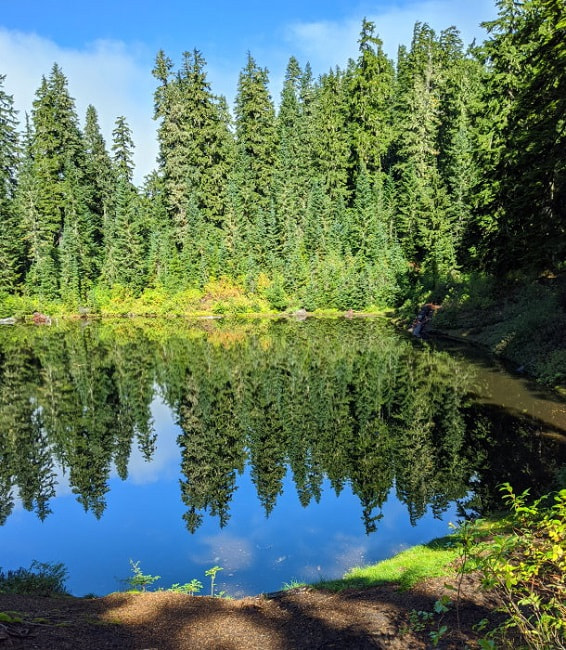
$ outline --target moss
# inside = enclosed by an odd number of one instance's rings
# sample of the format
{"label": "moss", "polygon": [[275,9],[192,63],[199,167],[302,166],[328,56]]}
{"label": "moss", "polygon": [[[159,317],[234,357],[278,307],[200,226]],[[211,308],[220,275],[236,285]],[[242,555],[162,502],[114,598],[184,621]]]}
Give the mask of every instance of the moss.
{"label": "moss", "polygon": [[20,613],[11,611],[4,611],[0,613],[0,622],[5,623],[22,623],[23,621],[22,615]]}

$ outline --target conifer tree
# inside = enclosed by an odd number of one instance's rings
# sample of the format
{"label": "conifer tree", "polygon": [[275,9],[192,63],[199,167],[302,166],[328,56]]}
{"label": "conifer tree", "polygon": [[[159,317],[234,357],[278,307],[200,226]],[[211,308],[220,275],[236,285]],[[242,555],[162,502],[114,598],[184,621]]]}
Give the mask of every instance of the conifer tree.
{"label": "conifer tree", "polygon": [[[235,104],[235,119],[237,150],[236,168],[235,172],[240,191],[240,204],[244,213],[244,219],[249,225],[250,230],[260,234],[271,204],[273,173],[277,143],[275,117],[275,111],[268,87],[268,71],[258,66],[249,52],[247,62],[239,77],[238,88]],[[255,257],[263,257],[264,251],[258,250]],[[255,239],[258,243],[261,239],[255,235]]]}
{"label": "conifer tree", "polygon": [[293,57],[288,62],[277,119],[278,145],[273,183],[275,210],[274,214],[272,251],[280,255],[285,231],[289,228],[288,221],[300,225],[305,217],[306,195],[308,188],[308,178],[304,176],[305,166],[302,160],[306,153],[302,140],[300,94],[300,85],[302,74],[298,61]]}
{"label": "conifer tree", "polygon": [[[502,272],[519,268],[535,270],[555,269],[563,262],[566,251],[566,200],[566,138],[565,134],[566,88],[564,65],[566,54],[566,6],[559,0],[535,0],[523,3],[498,0],[499,17],[487,25],[490,36],[484,47],[484,56],[488,69],[488,74],[482,155],[486,174],[484,182],[484,208],[481,218],[485,235],[483,245],[485,264],[488,268]],[[491,133],[486,129],[489,119],[493,122]]]}
{"label": "conifer tree", "polygon": [[26,173],[29,177],[28,188],[33,187],[33,191],[27,193],[28,206],[23,217],[29,243],[30,266],[26,281],[30,291],[43,299],[58,298],[60,264],[59,249],[65,221],[66,183],[67,173],[73,168],[81,184],[84,167],[84,149],[73,100],[68,93],[67,80],[59,66],[54,63],[50,76],[43,79],[35,99],[32,112],[33,136],[30,140],[28,153],[31,157]]}
{"label": "conifer tree", "polygon": [[332,248],[334,243],[331,236],[332,218],[332,205],[329,197],[325,192],[320,181],[314,179],[308,185],[309,191],[307,199],[306,211],[302,229],[306,249],[310,257],[318,254],[323,257]]}
{"label": "conifer tree", "polygon": [[455,245],[448,207],[448,197],[446,187],[438,169],[438,134],[442,116],[440,112],[440,82],[443,72],[440,64],[437,39],[433,30],[426,24],[416,23],[411,48],[407,56],[402,55],[399,60],[398,102],[400,109],[398,115],[401,125],[396,146],[396,187],[399,192],[397,226],[406,256],[418,268],[425,270],[433,283],[456,267]]}
{"label": "conifer tree", "polygon": [[354,175],[362,167],[366,169],[370,176],[383,168],[383,159],[387,155],[392,139],[392,132],[390,111],[393,89],[394,67],[383,51],[382,42],[375,33],[375,24],[363,19],[359,43],[360,54],[355,65],[348,70],[348,92],[350,137],[352,145],[351,165]]}
{"label": "conifer tree", "polygon": [[439,54],[443,72],[440,82],[440,109],[441,119],[438,132],[438,169],[449,196],[449,220],[458,262],[468,264],[473,262],[477,243],[470,239],[473,228],[473,209],[475,201],[475,191],[481,175],[476,154],[477,146],[477,116],[481,109],[481,88],[482,68],[477,59],[469,54],[465,55],[459,34],[455,28],[450,28],[441,32],[439,40]]}
{"label": "conifer tree", "polygon": [[357,298],[360,306],[392,304],[399,293],[402,280],[406,267],[404,257],[392,226],[392,210],[386,192],[383,174],[377,174],[375,183],[372,188],[368,172],[363,168],[358,176],[352,209],[350,236],[350,248],[357,274]]}
{"label": "conifer tree", "polygon": [[348,98],[344,73],[338,68],[322,76],[317,89],[313,109],[313,120],[316,130],[314,145],[315,169],[333,203],[348,202],[350,194],[349,181],[350,155],[350,144],[348,130]]}
{"label": "conifer tree", "polygon": [[148,248],[147,276],[148,284],[153,287],[163,287],[171,291],[179,289],[182,285],[184,275],[180,267],[179,256],[172,224],[168,218],[163,179],[162,175],[155,171],[145,179],[141,200],[143,213],[148,226],[149,237]]}
{"label": "conifer tree", "polygon": [[181,103],[179,110],[183,120],[181,127],[181,141],[183,145],[183,163],[185,167],[186,192],[196,198],[198,207],[203,213],[206,219],[213,222],[221,222],[225,209],[226,180],[233,161],[228,111],[224,98],[217,99],[212,93],[205,69],[205,61],[198,49],[191,52],[185,52],[183,65],[176,79],[179,93],[178,99]]}
{"label": "conifer tree", "polygon": [[161,51],[158,55],[153,73],[161,84],[155,95],[155,118],[159,120],[158,136],[160,147],[160,167],[163,178],[163,186],[168,214],[173,225],[177,244],[180,249],[187,240],[187,231],[195,228],[189,222],[188,208],[191,201],[206,221],[221,225],[226,212],[228,179],[233,164],[234,152],[233,137],[230,130],[230,118],[225,99],[214,96],[207,78],[204,58],[198,50],[183,54],[183,65],[177,74],[173,75],[173,63]]}
{"label": "conifer tree", "polygon": [[93,239],[99,251],[100,263],[102,262],[104,225],[112,208],[112,199],[113,179],[112,162],[99,126],[97,111],[94,106],[88,105],[86,113],[86,117],[83,137],[84,141],[85,155],[84,181],[87,194],[88,206],[92,216],[92,223]]}
{"label": "conifer tree", "polygon": [[21,280],[23,249],[22,233],[19,224],[15,203],[16,175],[19,156],[16,112],[14,108],[12,96],[7,94],[4,89],[5,76],[0,74],[0,293],[7,292],[13,292],[18,286]]}
{"label": "conifer tree", "polygon": [[70,163],[65,172],[64,195],[64,205],[65,219],[59,247],[60,266],[60,296],[68,304],[76,307],[79,302],[84,301],[97,276],[97,272],[99,267],[95,242],[92,214],[89,209],[87,191],[81,181],[81,174],[77,167]]}
{"label": "conifer tree", "polygon": [[116,120],[113,136],[113,167],[115,182],[114,191],[115,195],[113,216],[107,222],[105,237],[106,254],[103,275],[105,282],[111,286],[115,284],[130,288],[137,292],[143,289],[145,282],[146,245],[144,239],[144,223],[140,199],[136,188],[133,183],[133,143],[131,131],[124,116],[120,116]]}

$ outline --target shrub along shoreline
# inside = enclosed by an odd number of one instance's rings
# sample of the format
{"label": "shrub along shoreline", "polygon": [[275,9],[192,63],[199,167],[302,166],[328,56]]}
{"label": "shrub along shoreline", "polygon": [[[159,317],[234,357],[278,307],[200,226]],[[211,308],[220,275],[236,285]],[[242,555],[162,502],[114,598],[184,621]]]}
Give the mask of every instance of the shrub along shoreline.
{"label": "shrub along shoreline", "polygon": [[[369,305],[357,311],[332,308],[319,308],[308,313],[309,316],[322,317],[383,316],[391,318],[397,326],[407,329],[424,303],[436,303],[434,318],[427,328],[430,333],[439,333],[470,342],[482,347],[548,386],[566,385],[566,273],[504,281],[481,272],[463,275],[454,275],[449,282],[430,290],[416,287],[401,306]],[[36,298],[20,295],[0,295],[0,317],[6,324],[16,322],[34,322],[34,314],[63,320],[123,318],[130,317],[200,319],[226,316],[274,318],[289,316],[308,316],[301,301],[286,300],[285,305],[274,303],[269,282],[258,283],[252,291],[226,278],[209,281],[202,289],[188,289],[174,293],[163,288],[148,288],[138,295],[124,287],[116,286],[111,290],[93,290],[86,305],[71,305],[60,302],[45,303]]]}

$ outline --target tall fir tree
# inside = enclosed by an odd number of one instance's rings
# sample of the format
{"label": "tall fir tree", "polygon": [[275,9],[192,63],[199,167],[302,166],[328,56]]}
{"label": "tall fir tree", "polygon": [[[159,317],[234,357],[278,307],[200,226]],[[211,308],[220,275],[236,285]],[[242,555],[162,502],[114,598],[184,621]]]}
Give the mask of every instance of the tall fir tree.
{"label": "tall fir tree", "polygon": [[171,291],[179,289],[182,285],[184,275],[180,266],[178,249],[175,240],[174,230],[167,214],[163,177],[159,172],[155,171],[145,179],[141,198],[142,204],[142,210],[148,226],[149,238],[148,247],[147,280],[150,287],[162,287]]}
{"label": "tall fir tree", "polygon": [[348,129],[348,96],[344,72],[337,68],[321,76],[316,91],[313,109],[313,121],[316,131],[313,147],[315,160],[314,165],[317,175],[324,183],[325,189],[334,204],[347,203],[350,197],[349,178],[349,170],[351,166],[350,155],[350,143]]}
{"label": "tall fir tree", "polygon": [[112,162],[106,147],[105,141],[100,129],[97,110],[90,104],[87,108],[83,136],[85,152],[85,163],[84,178],[87,195],[88,206],[92,215],[92,222],[93,238],[99,250],[99,261],[102,262],[103,247],[104,225],[112,209],[113,189],[113,179]]}
{"label": "tall fir tree", "polygon": [[19,140],[17,130],[18,124],[12,96],[7,94],[4,88],[5,75],[0,75],[0,293],[11,293],[19,286],[21,280],[23,253],[23,234],[20,227],[15,202],[16,180],[19,158]]}
{"label": "tall fir tree", "polygon": [[257,262],[262,262],[266,252],[263,246],[262,240],[265,221],[271,207],[274,163],[277,144],[277,137],[274,106],[268,88],[268,70],[259,67],[249,52],[247,62],[239,77],[238,88],[235,103],[235,121],[237,148],[237,155],[235,167],[236,181],[240,191],[240,203],[249,235],[260,246],[252,253]]}
{"label": "tall fir tree", "polygon": [[438,133],[438,166],[441,177],[449,195],[449,217],[458,265],[469,268],[476,263],[477,253],[477,238],[474,233],[476,193],[481,171],[476,153],[478,146],[477,118],[482,110],[482,84],[483,70],[481,64],[471,50],[465,53],[459,33],[453,27],[441,32],[439,40],[440,52],[443,73],[440,83],[440,105],[441,121]]}
{"label": "tall fir tree", "polygon": [[305,122],[310,118],[303,101],[303,94],[305,90],[303,73],[297,60],[292,56],[287,65],[277,120],[278,145],[273,183],[274,206],[272,227],[273,231],[270,249],[280,257],[284,243],[285,233],[297,225],[304,230],[304,223],[307,218],[307,210],[312,171],[310,164],[312,155],[309,145],[308,136],[309,126]]}
{"label": "tall fir tree", "polygon": [[145,275],[147,246],[144,235],[144,221],[139,194],[133,182],[133,153],[134,145],[131,131],[125,118],[121,116],[116,119],[113,132],[112,157],[115,182],[114,191],[114,209],[112,217],[108,219],[105,234],[105,258],[103,277],[106,283],[111,286],[116,284],[129,288],[135,292],[140,292],[145,285]]}
{"label": "tall fir tree", "polygon": [[429,275],[430,281],[435,283],[456,267],[456,251],[449,211],[447,190],[438,167],[438,135],[442,117],[440,84],[443,72],[439,55],[438,41],[434,32],[427,24],[416,23],[410,52],[406,56],[403,51],[398,61],[398,118],[400,122],[396,147],[395,177],[399,196],[397,203],[397,228],[406,256],[413,265]]}
{"label": "tall fir tree", "polygon": [[42,299],[58,298],[60,266],[59,248],[65,222],[66,180],[70,169],[80,177],[79,183],[83,183],[82,176],[84,168],[84,147],[73,100],[69,95],[67,80],[58,64],[54,64],[49,77],[43,79],[34,101],[32,114],[33,136],[30,141],[28,153],[31,157],[26,173],[30,176],[29,183],[34,189],[26,198],[34,201],[34,206],[29,205],[24,215],[24,225],[28,236],[29,269],[26,279],[28,290]]}
{"label": "tall fir tree", "polygon": [[[159,120],[158,138],[160,146],[160,169],[165,205],[178,251],[190,266],[193,251],[199,244],[191,240],[197,231],[200,237],[219,239],[216,227],[221,227],[228,211],[229,177],[231,173],[235,156],[234,141],[230,126],[230,117],[225,98],[214,96],[207,78],[205,59],[197,49],[183,54],[183,64],[177,73],[173,75],[173,64],[161,51],[157,57],[154,73],[160,84],[155,96],[155,118]],[[196,216],[212,226],[202,230],[199,224],[191,221]],[[188,268],[185,280],[195,276],[194,269]],[[206,265],[206,260],[199,258]]]}
{"label": "tall fir tree", "polygon": [[[348,70],[349,127],[352,150],[351,164],[353,176],[363,167],[370,175],[383,169],[383,160],[387,156],[392,139],[391,108],[393,91],[394,69],[392,61],[385,55],[380,38],[375,34],[375,23],[363,19],[359,42],[359,58]],[[352,187],[355,183],[355,178],[352,178]]]}
{"label": "tall fir tree", "polygon": [[[566,55],[566,6],[559,0],[533,0],[523,3],[498,0],[499,17],[486,25],[490,35],[484,46],[484,59],[489,74],[486,86],[486,108],[483,124],[483,147],[480,152],[484,166],[484,208],[480,216],[484,234],[483,249],[485,266],[500,273],[521,268],[536,271],[560,268],[566,254],[566,134],[566,84],[564,72],[564,62]],[[491,119],[491,130],[486,127]]]}
{"label": "tall fir tree", "polygon": [[59,247],[60,269],[60,296],[67,304],[76,308],[80,302],[84,302],[97,277],[99,266],[98,251],[95,242],[94,228],[92,214],[89,208],[89,197],[81,177],[80,170],[70,162],[65,172],[64,197],[64,204],[65,218]]}

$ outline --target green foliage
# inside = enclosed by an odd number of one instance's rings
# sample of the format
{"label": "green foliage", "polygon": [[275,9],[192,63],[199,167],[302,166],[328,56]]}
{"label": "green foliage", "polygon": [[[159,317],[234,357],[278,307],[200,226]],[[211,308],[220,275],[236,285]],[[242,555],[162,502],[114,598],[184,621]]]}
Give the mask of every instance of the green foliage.
{"label": "green foliage", "polygon": [[566,574],[566,490],[532,501],[528,499],[528,490],[519,495],[515,494],[509,484],[504,484],[501,489],[512,514],[499,525],[488,527],[481,521],[466,524],[460,534],[462,542],[462,572],[479,572],[484,588],[495,591],[501,600],[501,609],[506,615],[506,619],[493,634],[495,639],[504,639],[507,630],[516,629],[528,647],[533,649],[566,648],[566,586],[563,579]]}
{"label": "green foliage", "polygon": [[133,314],[140,315],[158,315],[162,316],[196,314],[200,312],[207,311],[207,307],[202,305],[203,293],[200,289],[188,289],[181,291],[171,292],[162,287],[147,288],[139,296],[135,296],[131,289],[115,283],[111,289],[105,286],[99,285],[92,290],[89,295],[89,301],[95,312],[107,316],[124,316]]}
{"label": "green foliage", "polygon": [[265,288],[263,292],[269,303],[270,307],[278,311],[284,311],[289,305],[290,299],[285,291],[283,277],[279,274],[277,274],[272,282]]}
{"label": "green foliage", "polygon": [[177,593],[187,594],[193,596],[197,593],[203,589],[203,585],[200,581],[194,578],[189,582],[184,584],[175,583],[167,590],[172,592]]}
{"label": "green foliage", "polygon": [[434,648],[437,647],[441,639],[448,631],[448,625],[442,624],[443,614],[448,612],[452,603],[447,596],[443,596],[434,603],[433,611],[418,610],[412,610],[409,614],[409,627],[416,632],[421,632],[432,627],[429,631],[429,637]]}
{"label": "green foliage", "polygon": [[428,578],[453,575],[451,564],[458,555],[455,541],[451,538],[443,538],[431,542],[426,545],[419,545],[405,550],[391,558],[370,566],[354,568],[347,572],[341,580],[319,582],[317,586],[338,591],[352,587],[367,587],[387,583],[396,583],[406,590],[413,588],[420,582]]}
{"label": "green foliage", "polygon": [[246,65],[239,75],[238,88],[235,103],[235,114],[236,138],[238,150],[236,166],[245,215],[247,218],[249,227],[257,232],[262,212],[268,212],[277,138],[276,134],[275,111],[268,87],[268,70],[258,66],[253,57],[248,53]]}
{"label": "green foliage", "polygon": [[563,333],[566,326],[566,312],[563,298],[566,285],[566,276],[562,274],[555,277],[531,279],[527,277],[503,284],[493,276],[485,273],[461,274],[446,291],[442,306],[435,316],[434,326],[441,330],[464,329],[478,341],[506,359],[513,361],[544,383],[557,386],[566,380],[565,350]]}
{"label": "green foliage", "polygon": [[486,24],[490,37],[482,47],[483,58],[488,62],[484,101],[485,109],[480,125],[483,184],[481,224],[484,230],[482,245],[485,266],[499,274],[520,269],[556,270],[563,261],[565,252],[564,235],[566,176],[564,113],[566,91],[562,66],[566,52],[566,6],[559,0],[533,0],[521,3],[498,0],[499,15],[497,19]]}
{"label": "green foliage", "polygon": [[211,582],[210,593],[211,597],[215,595],[215,584],[216,576],[218,572],[224,569],[216,564],[215,566],[205,571],[205,575],[210,578]]}
{"label": "green foliage", "polygon": [[139,561],[134,561],[130,559],[130,563],[133,575],[126,579],[127,584],[134,590],[140,590],[145,592],[147,588],[160,579],[161,576],[153,576],[142,572]]}
{"label": "green foliage", "polygon": [[362,22],[359,44],[359,57],[355,66],[351,66],[347,72],[348,92],[347,97],[349,113],[348,119],[352,146],[353,170],[366,169],[371,173],[382,170],[382,159],[388,154],[393,134],[390,115],[393,94],[394,70],[392,61],[387,58],[383,51],[382,42],[375,32],[375,24],[365,19]]}
{"label": "green foliage", "polygon": [[283,591],[287,591],[300,588],[301,587],[307,586],[307,583],[299,581],[298,579],[294,578],[287,582],[283,583]]}
{"label": "green foliage", "polygon": [[3,88],[5,76],[0,74],[0,293],[6,291],[14,291],[21,282],[22,265],[24,256],[23,233],[21,229],[20,218],[16,208],[15,197],[19,150],[16,113],[13,103],[13,98],[5,92]]}
{"label": "green foliage", "polygon": [[[89,105],[82,133],[65,77],[57,63],[41,82],[20,147],[12,98],[0,90],[0,292],[33,295],[43,305],[60,299],[67,310],[75,310],[99,294],[127,288],[122,306],[112,298],[111,313],[179,313],[179,291],[202,291],[210,280],[223,275],[246,289],[246,300],[219,299],[205,308],[221,314],[285,308],[298,304],[309,309],[360,309],[417,304],[426,293],[440,294],[449,289],[457,272],[494,271],[558,270],[564,266],[565,177],[564,142],[564,4],[559,0],[532,0],[522,3],[498,0],[499,17],[486,25],[489,37],[483,45],[466,50],[456,27],[437,33],[424,23],[416,22],[410,47],[401,46],[395,65],[385,54],[374,23],[362,20],[357,58],[314,79],[310,67],[290,57],[277,110],[270,95],[268,71],[249,54],[240,74],[233,118],[224,97],[215,96],[207,76],[205,59],[200,51],[184,52],[178,71],[162,50],[152,72],[158,84],[154,98],[159,154],[157,169],[147,177],[141,190],[134,186],[133,138],[124,116],[117,117],[110,156],[101,135],[95,108]],[[542,370],[550,382],[560,376],[561,353]],[[167,298],[155,294],[138,304],[131,301],[151,289],[167,291]],[[256,291],[259,276],[271,278],[271,286]]]}
{"label": "green foliage", "polygon": [[[36,94],[32,114],[32,127],[28,140],[28,158],[23,168],[21,207],[21,220],[26,233],[28,261],[28,270],[26,281],[28,290],[43,300],[52,300],[58,298],[61,278],[61,243],[65,243],[63,254],[65,281],[70,283],[73,293],[77,290],[81,270],[77,268],[79,243],[76,234],[77,230],[76,221],[89,224],[91,215],[86,204],[82,199],[85,183],[83,172],[84,166],[84,144],[79,128],[73,99],[69,95],[67,80],[59,66],[55,63],[48,78],[43,78],[42,83]],[[61,237],[67,223],[67,237]],[[86,228],[85,236],[89,236],[90,228]]]}
{"label": "green foliage", "polygon": [[8,593],[29,595],[36,596],[48,596],[66,594],[65,583],[68,573],[66,568],[62,563],[40,562],[34,560],[28,569],[22,568],[14,570],[9,570],[5,572],[0,568],[0,593]]}
{"label": "green foliage", "polygon": [[23,623],[23,617],[17,612],[0,612],[0,623]]}

